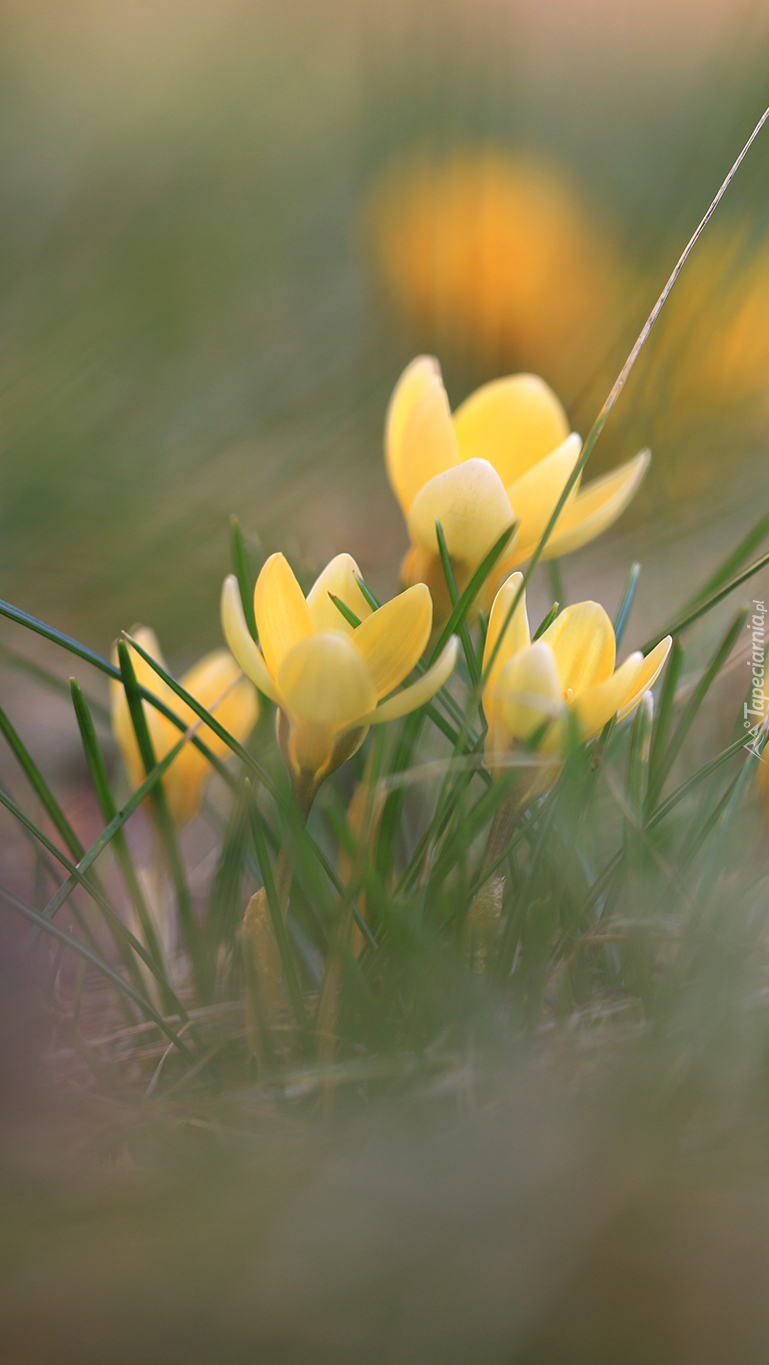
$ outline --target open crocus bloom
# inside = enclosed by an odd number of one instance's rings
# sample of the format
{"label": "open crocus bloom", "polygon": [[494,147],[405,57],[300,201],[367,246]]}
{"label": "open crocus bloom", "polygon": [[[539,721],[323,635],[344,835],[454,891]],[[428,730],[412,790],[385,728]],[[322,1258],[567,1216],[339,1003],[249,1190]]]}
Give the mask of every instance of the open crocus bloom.
{"label": "open crocus bloom", "polygon": [[[580,455],[581,439],[572,433],[560,402],[542,379],[522,373],[493,381],[474,392],[452,416],[437,360],[421,355],[408,366],[394,389],[387,415],[385,445],[388,476],[406,517],[411,544],[401,569],[404,583],[427,582],[440,608],[445,608],[446,591],[437,542],[436,521],[440,521],[460,592],[503,531],[517,522],[515,540],[504,553],[494,580],[533,555]],[[648,452],[642,452],[627,464],[571,492],[544,550],[547,559],[579,548],[606,529],[619,516],[636,492],[649,462]]]}
{"label": "open crocus bloom", "polygon": [[[218,650],[206,655],[184,674],[180,681],[185,690],[214,715],[221,725],[240,742],[246,741],[259,714],[258,698],[252,685],[228,651]],[[178,827],[197,815],[200,808],[203,787],[212,770],[206,757],[188,740],[163,777],[162,782],[171,816]],[[166,703],[187,726],[197,724],[199,737],[217,758],[229,757],[230,750],[173,691],[135,650],[131,649],[132,662],[138,683]],[[123,686],[114,679],[110,684],[112,728],[134,789],[142,783],[146,774],[136,739]],[[145,700],[143,707],[156,758],[159,762],[178,742],[183,732]],[[147,627],[136,627],[132,633],[138,644],[162,666],[166,667],[155,633]]]}
{"label": "open crocus bloom", "polygon": [[[535,642],[531,642],[521,573],[513,573],[503,585],[494,599],[485,646],[483,706],[487,721],[486,754],[489,767],[495,776],[505,765],[505,756],[540,738],[537,748],[538,763],[527,777],[527,804],[552,786],[567,754],[570,712],[581,742],[596,737],[615,714],[620,721],[632,711],[655,681],[669,652],[672,637],[665,637],[646,657],[635,651],[617,669],[614,629],[604,608],[591,600],[565,608]],[[519,600],[505,629],[505,623],[519,594]]]}
{"label": "open crocus bloom", "polygon": [[[430,699],[450,676],[456,656],[456,639],[451,639],[434,665],[410,687],[384,701],[415,667],[425,649],[432,627],[432,603],[426,586],[418,583],[374,612],[360,589],[358,566],[348,554],[337,555],[321,573],[306,599],[284,555],[272,554],[259,573],[254,595],[254,609],[261,650],[254,642],[245,619],[237,579],[231,575],[224,582],[221,609],[225,640],[245,673],[278,707],[277,730],[282,752],[294,779],[313,792],[324,778],[359,748],[369,725],[401,717]],[[354,627],[334,603],[336,596],[360,622]]]}

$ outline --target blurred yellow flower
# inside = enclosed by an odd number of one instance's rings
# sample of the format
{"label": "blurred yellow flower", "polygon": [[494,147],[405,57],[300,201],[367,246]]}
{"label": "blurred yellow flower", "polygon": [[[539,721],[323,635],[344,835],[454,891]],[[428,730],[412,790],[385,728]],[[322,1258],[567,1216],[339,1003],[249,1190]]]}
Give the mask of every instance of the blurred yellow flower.
{"label": "blurred yellow flower", "polygon": [[587,380],[596,364],[602,364],[625,315],[626,284],[612,236],[593,214],[578,187],[564,171],[533,156],[516,156],[494,145],[461,148],[442,159],[421,148],[389,166],[379,178],[365,205],[365,230],[370,259],[387,299],[421,341],[490,371],[520,366],[531,367],[559,384],[577,386]]}
{"label": "blurred yellow flower", "polygon": [[489,770],[497,776],[504,767],[507,754],[523,753],[536,736],[539,740],[533,766],[523,780],[527,805],[552,786],[564,762],[568,743],[570,713],[581,742],[596,737],[615,714],[620,721],[632,711],[655,681],[669,652],[672,638],[666,637],[646,657],[635,651],[617,669],[614,628],[604,608],[591,600],[565,608],[532,644],[523,592],[505,630],[505,623],[522,586],[522,575],[514,572],[500,589],[492,607],[484,653],[485,682],[482,702],[488,725],[485,748]]}
{"label": "blurred yellow flower", "polygon": [[[457,640],[451,639],[434,665],[411,686],[389,698],[418,663],[430,636],[433,612],[429,592],[420,583],[374,611],[359,588],[359,568],[348,554],[337,555],[321,573],[306,599],[284,555],[272,554],[259,573],[254,595],[254,609],[261,650],[247,628],[237,581],[231,574],[224,582],[221,607],[222,623],[226,641],[246,675],[278,706],[277,731],[282,753],[296,785],[311,798],[320,782],[358,749],[370,725],[401,717],[429,700],[445,682],[453,669]],[[333,602],[337,597],[360,622],[354,628]]]}
{"label": "blurred yellow flower", "polygon": [[[552,390],[539,377],[522,374],[491,381],[471,394],[452,416],[437,360],[420,355],[407,367],[397,384],[389,404],[385,436],[386,465],[390,481],[406,518],[411,544],[401,569],[404,583],[427,582],[440,615],[446,610],[447,596],[436,534],[436,521],[440,522],[460,592],[505,528],[518,523],[515,541],[505,552],[486,594],[489,601],[495,582],[514,565],[529,558],[537,546],[580,455],[581,439],[570,431],[566,414]],[[637,490],[650,458],[644,451],[627,464],[571,492],[545,549],[545,558],[569,553],[599,535],[620,515]]]}
{"label": "blurred yellow flower", "polygon": [[[258,717],[258,699],[251,683],[242,673],[231,654],[224,650],[217,650],[206,655],[184,674],[180,681],[185,690],[215,716],[222,726],[241,742],[248,737]],[[188,741],[163,777],[162,781],[171,817],[177,826],[183,825],[199,812],[204,784],[211,773],[211,765],[196,747]],[[113,731],[134,789],[143,782],[145,773],[122,684],[113,679],[110,689]],[[199,718],[173,691],[135,650],[131,649],[132,661],[138,683],[161,699],[189,726],[199,723]],[[145,700],[143,707],[156,758],[160,760],[178,743],[182,732]],[[158,641],[152,629],[141,626],[132,632],[138,644],[166,668]],[[213,754],[222,759],[229,755],[230,749],[209,729],[201,723],[199,736]]]}

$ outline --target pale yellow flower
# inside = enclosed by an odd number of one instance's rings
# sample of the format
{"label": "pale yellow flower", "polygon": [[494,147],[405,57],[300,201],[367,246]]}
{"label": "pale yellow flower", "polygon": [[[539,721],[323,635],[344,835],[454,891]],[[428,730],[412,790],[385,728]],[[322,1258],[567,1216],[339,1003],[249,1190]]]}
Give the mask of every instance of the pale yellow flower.
{"label": "pale yellow flower", "polygon": [[[251,683],[242,673],[231,654],[224,650],[216,650],[203,657],[184,674],[180,681],[185,690],[214,715],[221,725],[242,743],[248,737],[258,717],[258,699]],[[213,770],[205,756],[188,740],[163,777],[162,782],[171,816],[177,826],[183,825],[199,812],[204,784]],[[123,686],[113,679],[110,683],[112,727],[133,788],[140,786],[146,775],[136,739]],[[188,727],[199,722],[199,718],[159,676],[143,658],[129,646],[137,682],[167,704]],[[146,700],[143,708],[156,759],[160,762],[179,741],[182,732]],[[166,669],[157,638],[151,629],[141,626],[132,632],[138,644]],[[197,734],[216,757],[223,759],[229,756],[229,747],[201,722]]]}
{"label": "pale yellow flower", "polygon": [[[569,430],[567,417],[558,399],[544,381],[533,375],[514,375],[487,383],[467,398],[452,416],[437,360],[420,355],[406,368],[393,393],[386,418],[385,449],[388,476],[407,521],[411,545],[401,569],[404,583],[427,582],[439,611],[445,610],[445,589],[435,522],[440,522],[460,592],[504,529],[518,522],[514,543],[505,552],[488,588],[487,601],[503,573],[533,555],[581,453],[581,439]],[[644,451],[628,463],[570,493],[544,551],[546,559],[571,552],[597,536],[616,520],[636,492],[650,459]]]}
{"label": "pale yellow flower", "polygon": [[[484,654],[485,682],[482,701],[488,725],[485,748],[489,770],[496,776],[504,769],[509,754],[522,755],[535,738],[539,740],[531,769],[523,776],[527,804],[552,787],[564,762],[568,745],[571,715],[580,742],[596,737],[613,716],[622,721],[639,703],[662,669],[671,645],[671,637],[664,638],[646,657],[635,651],[617,668],[613,625],[603,607],[590,600],[565,608],[537,640],[532,643],[523,593],[505,630],[505,623],[522,585],[522,574],[513,573],[500,589],[492,607]],[[495,655],[494,651],[504,628],[503,639]]]}
{"label": "pale yellow flower", "polygon": [[[274,553],[263,566],[255,587],[254,606],[260,649],[253,640],[246,624],[237,580],[231,575],[224,582],[221,612],[225,639],[241,667],[259,689],[278,705],[277,732],[283,755],[295,781],[311,792],[361,745],[369,726],[403,716],[429,700],[446,681],[453,668],[457,641],[451,639],[434,665],[409,688],[395,692],[420,659],[432,630],[432,603],[425,585],[416,585],[374,612],[360,589],[358,567],[348,554],[339,555],[323,570],[306,599],[284,555]],[[331,596],[339,598],[361,623],[354,628],[339,611]]]}

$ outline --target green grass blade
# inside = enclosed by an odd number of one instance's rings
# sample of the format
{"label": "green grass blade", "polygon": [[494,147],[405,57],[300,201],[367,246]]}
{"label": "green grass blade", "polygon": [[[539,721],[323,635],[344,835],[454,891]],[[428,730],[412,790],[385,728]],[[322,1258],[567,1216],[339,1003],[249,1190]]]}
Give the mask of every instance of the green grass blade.
{"label": "green grass blade", "polygon": [[[151,799],[157,826],[173,882],[180,921],[197,989],[202,990],[203,980],[200,933],[194,913],[175,830],[170,814],[162,782],[153,784]],[[141,698],[127,645],[122,640],[117,644],[123,683],[130,716],[145,771],[149,775],[156,766],[156,758]]]}
{"label": "green grass blade", "polygon": [[304,1039],[308,1038],[309,1026],[290,941],[279,901],[256,800],[252,797],[249,807],[254,848],[262,876],[275,937],[280,955],[287,988],[296,1022]]}
{"label": "green grass blade", "polygon": [[329,596],[345,620],[355,629],[361,624],[360,618],[335,594],[329,592]]}
{"label": "green grass blade", "polygon": [[0,707],[0,730],[44,809],[69,851],[76,860],[82,857],[84,848],[35,763],[4,711]]}
{"label": "green grass blade", "polygon": [[751,552],[769,535],[769,512],[766,512],[722,562],[713,574],[686,604],[685,610],[693,608],[718,591],[722,585],[735,575]]}
{"label": "green grass blade", "polygon": [[431,663],[436,661],[451,636],[458,633],[479,593],[502,555],[517,527],[517,523],[513,522],[500,536],[482,561],[457,601],[433,651]]}
{"label": "green grass blade", "polygon": [[655,645],[668,634],[674,635],[679,633],[699,619],[744,583],[769,564],[769,552],[754,562],[747,568],[710,596],[698,606],[684,613],[661,631],[643,646],[643,653],[648,654]]}
{"label": "green grass blade", "polygon": [[620,604],[614,624],[615,641],[618,649],[624,634],[635,598],[641,570],[640,563],[634,562],[631,568],[624,594]]}
{"label": "green grass blade", "polygon": [[[71,681],[71,694],[86,759],[104,820],[108,824],[115,820],[118,812],[112,793],[89,709],[79,684],[73,677]],[[143,892],[123,830],[115,830],[112,841],[113,850],[143,933],[148,951],[165,978],[163,957],[152,917]]]}
{"label": "green grass blade", "polygon": [[550,590],[554,599],[565,606],[568,602],[559,559],[553,558],[547,562],[547,567]]}
{"label": "green grass blade", "polygon": [[650,769],[649,784],[653,786],[657,768],[667,745],[675,705],[676,693],[685,655],[684,650],[679,639],[674,637],[664,674],[658,709],[654,724],[650,757]]}
{"label": "green grass blade", "polygon": [[533,635],[532,640],[534,641],[538,640],[557,617],[561,606],[560,601],[556,600],[540,623]]}
{"label": "green grass blade", "polygon": [[[435,526],[443,572],[452,605],[452,610],[456,608],[459,598],[459,593],[440,521],[436,521]],[[471,682],[476,689],[480,682],[480,674],[475,653],[472,647],[466,620],[462,620],[458,627],[458,631],[466,661]]]}
{"label": "green grass blade", "polygon": [[373,612],[380,608],[381,603],[365,582],[359,575],[354,575],[362,594],[372,609]]}
{"label": "green grass blade", "polygon": [[647,827],[651,829],[661,823],[680,802],[704,780],[711,775],[748,745],[750,739],[743,736],[737,739],[685,781],[653,811],[647,822]]}
{"label": "green grass blade", "polygon": [[244,614],[250,633],[255,641],[257,638],[257,630],[254,612],[254,584],[240,522],[237,516],[233,515],[230,520],[231,555],[235,574],[238,581]]}

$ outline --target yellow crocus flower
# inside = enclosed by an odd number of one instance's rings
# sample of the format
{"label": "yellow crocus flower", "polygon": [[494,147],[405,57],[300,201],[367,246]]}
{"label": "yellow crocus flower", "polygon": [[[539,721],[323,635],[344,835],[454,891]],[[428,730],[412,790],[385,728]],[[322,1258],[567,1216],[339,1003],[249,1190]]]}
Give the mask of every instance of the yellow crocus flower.
{"label": "yellow crocus flower", "polygon": [[[404,583],[427,582],[439,609],[445,605],[446,592],[437,541],[435,521],[440,521],[460,592],[505,528],[518,523],[515,541],[505,555],[493,580],[533,555],[580,455],[581,439],[569,430],[567,417],[557,397],[541,378],[523,373],[489,382],[470,395],[452,416],[437,360],[420,355],[407,367],[394,390],[387,413],[385,442],[387,473],[407,522],[411,545],[401,568]],[[544,558],[562,555],[583,546],[613,523],[634,496],[649,463],[649,452],[642,452],[625,465],[571,492],[545,548]]]}
{"label": "yellow crocus flower", "polygon": [[[605,609],[596,602],[587,601],[565,608],[536,641],[531,641],[521,574],[513,573],[502,586],[494,599],[485,646],[483,708],[488,724],[485,753],[491,774],[499,776],[510,753],[522,753],[537,734],[541,736],[531,769],[523,779],[526,805],[552,787],[565,761],[571,715],[581,742],[596,737],[613,715],[622,721],[640,702],[661,671],[671,645],[671,636],[665,637],[646,657],[635,651],[617,668],[614,629]],[[519,601],[506,628],[505,623],[519,592]]]}
{"label": "yellow crocus flower", "polygon": [[[200,703],[240,742],[246,741],[260,713],[258,699],[252,685],[228,651],[216,650],[203,657],[181,677],[181,685]],[[162,780],[170,814],[177,827],[185,824],[199,812],[204,784],[213,770],[204,756],[189,740],[169,767]],[[199,723],[199,736],[215,756],[225,759],[231,751],[173,691],[135,650],[131,649],[132,662],[138,683],[162,700],[189,726]],[[134,789],[142,783],[146,774],[137,743],[123,686],[113,679],[110,688],[113,731]],[[160,760],[179,742],[182,732],[146,700],[143,707],[156,758]],[[138,644],[165,668],[165,664],[156,635],[150,628],[139,626],[132,633]]]}
{"label": "yellow crocus flower", "polygon": [[[320,782],[358,749],[370,725],[404,716],[430,699],[444,685],[454,666],[457,639],[451,639],[434,665],[410,687],[389,697],[418,663],[431,633],[433,612],[429,591],[419,583],[374,612],[360,589],[358,565],[347,553],[336,556],[321,573],[306,599],[283,554],[273,554],[264,564],[255,587],[254,610],[261,649],[254,643],[244,616],[238,583],[232,574],[224,581],[221,608],[223,630],[229,647],[245,673],[278,706],[277,731],[280,747],[297,789],[310,801]],[[360,620],[354,628],[334,604],[335,596]]]}

